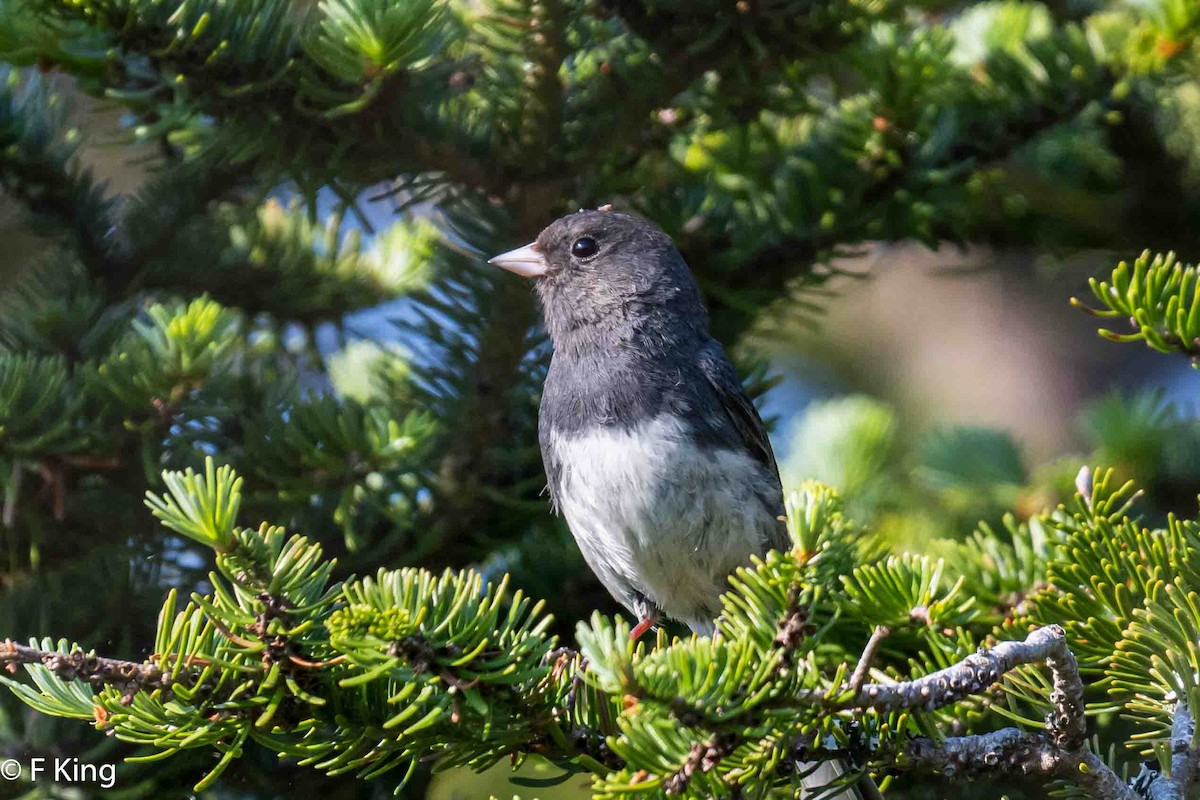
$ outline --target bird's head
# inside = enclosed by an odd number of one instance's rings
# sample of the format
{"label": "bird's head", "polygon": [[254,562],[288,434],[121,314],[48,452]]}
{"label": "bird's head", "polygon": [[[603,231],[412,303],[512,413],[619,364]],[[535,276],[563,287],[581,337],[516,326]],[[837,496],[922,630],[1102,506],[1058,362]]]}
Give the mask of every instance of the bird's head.
{"label": "bird's head", "polygon": [[543,305],[548,331],[555,341],[575,330],[592,326],[614,328],[635,326],[647,317],[679,313],[691,318],[690,323],[704,325],[706,316],[697,287],[683,259],[669,236],[648,220],[636,215],[604,209],[583,211],[560,218],[544,229],[533,243],[492,258],[488,262],[535,281]]}

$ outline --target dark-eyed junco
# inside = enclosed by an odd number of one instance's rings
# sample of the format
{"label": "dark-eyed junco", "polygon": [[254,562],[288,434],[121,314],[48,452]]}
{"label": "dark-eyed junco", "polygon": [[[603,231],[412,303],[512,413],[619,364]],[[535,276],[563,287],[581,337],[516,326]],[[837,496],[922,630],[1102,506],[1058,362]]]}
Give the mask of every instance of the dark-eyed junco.
{"label": "dark-eyed junco", "polygon": [[608,210],[584,211],[561,218],[542,231],[535,243],[494,257],[489,262],[535,280],[554,351],[540,406],[539,437],[553,503],[565,518],[589,566],[615,598],[639,618],[633,635],[641,635],[663,615],[686,622],[695,632],[711,633],[729,573],[754,555],[788,547],[780,476],[764,426],[721,345],[709,334],[707,313],[690,271],[668,235],[640,216]]}
{"label": "dark-eyed junco", "polygon": [[[696,633],[711,633],[729,574],[756,554],[789,547],[780,477],[764,426],[720,344],[708,332],[708,316],[693,277],[670,237],[645,219],[605,208],[562,217],[542,231],[534,243],[492,258],[489,262],[535,280],[554,351],[539,411],[539,438],[553,503],[566,519],[586,561],[609,591],[640,619],[631,636],[639,637],[663,615],[686,622]],[[836,761],[810,766],[803,785],[814,789],[844,779],[846,766]],[[836,794],[836,800],[880,797],[868,777]]]}

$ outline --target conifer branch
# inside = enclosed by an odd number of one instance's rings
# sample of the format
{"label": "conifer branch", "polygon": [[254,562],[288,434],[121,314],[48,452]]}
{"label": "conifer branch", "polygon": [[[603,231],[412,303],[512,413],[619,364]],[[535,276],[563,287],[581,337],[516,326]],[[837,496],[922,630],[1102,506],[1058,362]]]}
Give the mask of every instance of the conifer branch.
{"label": "conifer branch", "polygon": [[968,656],[957,664],[913,680],[896,683],[866,683],[848,697],[836,696],[830,701],[824,692],[813,691],[801,695],[801,699],[831,708],[868,708],[884,710],[941,708],[987,690],[1009,672],[1020,666],[1044,662],[1051,664],[1061,697],[1055,707],[1063,721],[1055,720],[1053,729],[1063,731],[1066,741],[1075,741],[1078,731],[1076,716],[1083,716],[1083,686],[1074,657],[1069,650],[1064,629],[1056,624],[1036,629],[1022,641],[1005,641]]}
{"label": "conifer branch", "polygon": [[851,677],[849,686],[856,692],[860,691],[868,676],[879,648],[892,631],[886,626],[877,626],[865,646],[859,660]]}
{"label": "conifer branch", "polygon": [[1148,800],[1186,800],[1190,790],[1200,776],[1200,752],[1195,748],[1196,723],[1190,711],[1185,703],[1179,702],[1175,708],[1170,739],[1171,753],[1171,767],[1169,776],[1158,775],[1149,782],[1146,791]]}
{"label": "conifer branch", "polygon": [[1137,800],[1137,795],[1097,756],[1088,749],[1064,750],[1056,746],[1046,734],[1006,728],[992,733],[969,736],[947,738],[939,742],[929,739],[917,739],[906,748],[901,764],[908,768],[936,771],[948,778],[968,779],[998,773],[1014,776],[1056,778],[1076,784],[1086,791],[1096,800]]}
{"label": "conifer branch", "polygon": [[105,687],[114,687],[121,691],[123,702],[130,702],[135,693],[160,689],[169,691],[171,675],[153,664],[145,664],[99,656],[76,649],[69,653],[49,651],[15,643],[10,639],[5,639],[0,645],[0,665],[10,673],[15,673],[19,665],[40,664],[48,669],[63,681],[82,681],[88,683],[97,691]]}
{"label": "conifer branch", "polygon": [[[1008,671],[1022,665],[1047,661],[1055,676],[1055,694],[1066,698],[1060,705],[1069,720],[1049,719],[1046,733],[1007,728],[990,733],[934,740],[920,737],[912,740],[891,758],[887,747],[872,757],[907,770],[936,771],[948,777],[970,778],[999,773],[1028,777],[1039,776],[1073,782],[1099,800],[1136,800],[1137,795],[1080,740],[1072,741],[1062,734],[1078,730],[1074,709],[1082,710],[1080,680],[1061,628],[1052,626],[1035,631],[1022,642],[1004,642],[932,675],[897,684],[871,684],[862,688],[852,702],[836,704],[841,708],[859,711],[904,708],[941,708],[986,689]],[[41,664],[65,682],[84,681],[97,691],[110,686],[120,690],[126,706],[137,692],[169,691],[175,677],[156,666],[102,657],[81,650],[65,653],[32,648],[7,641],[0,645],[0,663],[12,673],[21,664]],[[546,734],[548,721],[530,726],[524,748],[548,757],[585,759],[596,768],[620,768],[621,760],[588,744],[603,741],[603,736],[584,725],[573,726],[572,742]],[[1196,774],[1195,752],[1189,749],[1192,726],[1190,715],[1180,710],[1172,746],[1177,748],[1171,778],[1156,778],[1150,783],[1151,800],[1179,800]],[[663,781],[668,795],[684,794],[696,773],[708,773],[739,746],[742,737],[725,732],[695,746],[679,770]],[[403,657],[417,676],[430,669],[435,659],[428,643],[417,635],[386,645],[387,657]],[[553,680],[577,681],[576,671],[587,667],[564,653],[554,660],[555,668],[547,675]],[[465,683],[452,669],[440,668],[439,678],[455,691],[468,691],[478,686],[478,678]],[[844,751],[806,750],[805,758],[845,758]],[[342,657],[308,665],[311,670],[328,670],[346,659]]]}
{"label": "conifer branch", "polygon": [[[928,676],[894,684],[859,685],[851,678],[852,699],[835,704],[856,710],[940,709],[986,691],[1017,667],[1040,663],[1049,665],[1054,686],[1049,698],[1054,709],[1046,718],[1046,732],[1028,732],[1013,727],[986,734],[948,738],[939,742],[917,738],[904,749],[900,763],[917,768],[935,770],[945,775],[969,777],[995,772],[1053,777],[1076,783],[1099,800],[1134,800],[1135,795],[1114,772],[1087,748],[1084,685],[1063,627],[1052,625],[1034,630],[1025,640],[998,643]],[[878,627],[867,644],[855,678],[883,638]],[[1177,735],[1191,743],[1191,727]],[[1190,761],[1181,765],[1181,770],[1195,769]],[[1191,771],[1183,779],[1191,781]],[[818,700],[815,692],[808,699]]]}
{"label": "conifer branch", "polygon": [[1193,367],[1200,368],[1200,284],[1196,267],[1179,262],[1173,252],[1151,256],[1150,251],[1144,251],[1134,262],[1132,266],[1123,261],[1116,266],[1107,280],[1093,278],[1088,281],[1093,294],[1103,307],[1092,308],[1077,298],[1071,298],[1072,305],[1096,317],[1127,322],[1129,333],[1101,327],[1098,334],[1114,342],[1144,341],[1147,346],[1164,353],[1179,353],[1189,357]]}

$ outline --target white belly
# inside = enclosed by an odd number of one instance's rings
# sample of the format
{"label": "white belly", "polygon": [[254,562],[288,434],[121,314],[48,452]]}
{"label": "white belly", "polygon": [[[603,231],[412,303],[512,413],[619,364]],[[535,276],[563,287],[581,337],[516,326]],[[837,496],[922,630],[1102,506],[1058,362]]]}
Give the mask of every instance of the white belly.
{"label": "white belly", "polygon": [[767,492],[763,467],[747,454],[728,450],[701,450],[688,440],[676,417],[661,416],[630,429],[600,426],[573,437],[559,437],[551,440],[562,467],[558,499],[560,508],[588,563],[615,597],[632,610],[635,591],[643,594],[670,617],[705,627],[719,611],[717,596],[726,589],[727,576],[735,568],[766,549],[767,536],[777,523],[761,498]]}

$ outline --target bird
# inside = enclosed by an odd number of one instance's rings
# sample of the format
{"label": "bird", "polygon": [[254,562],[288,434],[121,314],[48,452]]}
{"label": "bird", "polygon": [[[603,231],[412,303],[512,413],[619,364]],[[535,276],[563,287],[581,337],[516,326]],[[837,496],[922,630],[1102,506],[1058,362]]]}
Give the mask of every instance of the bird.
{"label": "bird", "polygon": [[708,314],[694,278],[671,238],[644,217],[603,207],[564,216],[546,227],[533,243],[492,258],[489,263],[534,280],[552,350],[539,409],[539,440],[553,506],[565,519],[589,567],[615,599],[636,616],[635,639],[666,618],[682,621],[698,634],[712,634],[729,574],[754,556],[790,547],[778,468],[765,427],[721,344],[710,334]]}
{"label": "bird", "polygon": [[[779,470],[765,426],[721,344],[710,333],[708,313],[693,275],[670,237],[646,218],[604,206],[561,217],[542,230],[534,242],[489,259],[489,263],[534,281],[552,351],[539,408],[538,436],[553,507],[563,516],[587,564],[612,596],[638,619],[629,636],[636,640],[666,617],[686,623],[698,635],[712,635],[730,573],[756,556],[791,547]],[[848,766],[835,761],[806,765],[805,787],[816,789],[844,779]],[[880,794],[865,774],[830,800],[875,800]]]}

